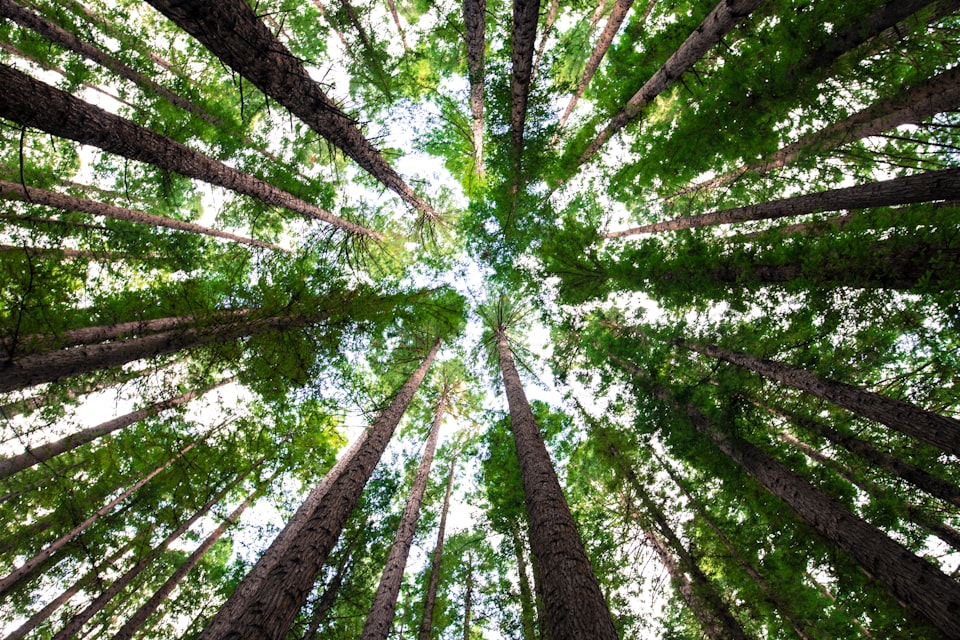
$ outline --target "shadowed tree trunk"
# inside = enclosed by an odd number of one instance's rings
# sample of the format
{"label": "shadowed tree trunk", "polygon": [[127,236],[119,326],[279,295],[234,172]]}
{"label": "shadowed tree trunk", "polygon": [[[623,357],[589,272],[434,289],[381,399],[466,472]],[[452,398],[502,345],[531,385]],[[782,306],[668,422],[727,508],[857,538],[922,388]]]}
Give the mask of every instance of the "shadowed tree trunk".
{"label": "shadowed tree trunk", "polygon": [[483,155],[483,121],[484,99],[484,68],[486,0],[462,0],[465,31],[464,36],[466,42],[472,123],[474,159],[478,175],[482,176],[484,172]]}
{"label": "shadowed tree trunk", "polygon": [[[536,56],[531,68],[531,81],[535,81],[537,69],[539,68],[546,49],[548,40],[559,11],[559,0],[551,0],[548,10],[541,36],[540,44],[536,52]],[[606,0],[601,0],[596,10],[594,15],[599,15],[605,6]],[[592,30],[596,22],[592,20],[590,29]]]}
{"label": "shadowed tree trunk", "polygon": [[511,523],[511,534],[517,565],[518,580],[521,614],[521,626],[523,633],[523,640],[537,640],[536,625],[536,613],[533,590],[531,587],[523,540],[520,533],[519,523],[515,519]]}
{"label": "shadowed tree trunk", "polygon": [[399,34],[403,48],[405,53],[409,52],[409,48],[403,28],[401,24],[395,0],[387,0],[388,7]]}
{"label": "shadowed tree trunk", "polygon": [[21,184],[0,180],[0,198],[42,205],[68,212],[83,212],[91,215],[197,234],[201,234],[233,241],[252,246],[291,253],[277,245],[217,230],[191,223],[99,202],[78,198],[33,187],[26,189]]}
{"label": "shadowed tree trunk", "polygon": [[603,234],[603,238],[612,238],[758,220],[769,220],[812,213],[820,211],[835,211],[843,209],[856,209],[955,199],[960,198],[960,169],[946,169],[907,176],[855,186],[749,205],[661,222]]}
{"label": "shadowed tree trunk", "polygon": [[353,549],[360,538],[361,530],[358,529],[344,549],[334,576],[323,590],[323,594],[315,605],[308,628],[304,633],[303,640],[315,640],[320,625],[324,620],[335,602],[340,589],[352,564],[352,557]]}
{"label": "shadowed tree trunk", "polygon": [[468,551],[467,562],[468,566],[466,579],[464,599],[464,622],[463,633],[464,640],[470,640],[470,629],[472,610],[473,578],[473,568],[472,557]]}
{"label": "shadowed tree trunk", "polygon": [[188,392],[174,398],[156,403],[70,435],[55,441],[29,448],[22,454],[0,459],[0,479],[8,478],[18,472],[44,462],[56,456],[72,450],[101,437],[169,409],[182,405],[215,389],[235,381],[236,377],[232,377],[198,391]]}
{"label": "shadowed tree trunk", "polygon": [[360,640],[386,640],[395,615],[395,609],[407,560],[416,530],[416,526],[427,485],[441,426],[446,408],[447,400],[445,388],[434,410],[434,418],[421,461],[418,468],[387,560],[369,613]]}
{"label": "shadowed tree trunk", "polygon": [[446,522],[453,486],[454,474],[458,452],[454,452],[451,458],[445,493],[438,530],[437,539],[432,556],[429,581],[424,603],[424,609],[418,633],[418,640],[430,640],[442,561]]}
{"label": "shadowed tree trunk", "polygon": [[325,94],[318,83],[311,78],[303,65],[271,32],[256,15],[253,8],[242,0],[207,0],[191,2],[172,0],[149,0],[152,5],[199,41],[228,66],[245,77],[263,92],[278,102],[412,206],[432,220],[439,216],[430,205],[418,197],[359,130],[354,121],[341,111]]}
{"label": "shadowed tree trunk", "polygon": [[214,629],[212,622],[201,635],[202,640],[217,638],[272,638],[279,640],[285,636],[310,593],[327,558],[401,418],[441,346],[436,342],[421,364],[405,383],[369,429],[366,437],[330,484],[312,513],[267,572],[254,591],[235,604],[240,614],[222,621]]}
{"label": "shadowed tree trunk", "polygon": [[698,27],[664,64],[628,101],[625,105],[598,134],[581,155],[576,163],[578,167],[590,160],[609,139],[637,117],[642,109],[668,88],[741,20],[751,13],[761,2],[761,0],[722,0],[706,17]]}
{"label": "shadowed tree trunk", "polygon": [[514,174],[512,178],[515,183],[519,183],[524,139],[524,130],[531,79],[534,48],[536,41],[536,29],[539,17],[540,0],[513,0],[513,21],[511,42],[512,50],[511,113],[511,160]]}
{"label": "shadowed tree trunk", "polygon": [[[92,146],[134,160],[140,161],[255,198],[267,204],[285,208],[308,217],[324,221],[349,233],[379,239],[381,234],[341,218],[251,175],[247,174],[127,120],[109,113],[5,65],[0,65],[0,82],[8,88],[0,96],[0,116],[28,127],[34,127],[54,135]],[[37,104],[43,104],[45,109],[36,109]]]}
{"label": "shadowed tree trunk", "polygon": [[617,634],[569,508],[524,392],[503,327],[498,327],[496,335],[500,366],[510,410],[511,427],[516,445],[530,529],[531,550],[540,563],[547,622],[552,640],[583,639],[597,640],[617,638]]}

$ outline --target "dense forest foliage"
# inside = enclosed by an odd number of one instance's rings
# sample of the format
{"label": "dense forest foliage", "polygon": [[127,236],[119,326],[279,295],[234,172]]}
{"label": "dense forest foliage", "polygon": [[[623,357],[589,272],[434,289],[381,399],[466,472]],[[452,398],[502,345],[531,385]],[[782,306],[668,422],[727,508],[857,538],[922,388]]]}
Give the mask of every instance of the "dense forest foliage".
{"label": "dense forest foliage", "polygon": [[953,0],[364,0],[0,0],[0,638],[398,638],[474,640],[960,638],[960,3]]}

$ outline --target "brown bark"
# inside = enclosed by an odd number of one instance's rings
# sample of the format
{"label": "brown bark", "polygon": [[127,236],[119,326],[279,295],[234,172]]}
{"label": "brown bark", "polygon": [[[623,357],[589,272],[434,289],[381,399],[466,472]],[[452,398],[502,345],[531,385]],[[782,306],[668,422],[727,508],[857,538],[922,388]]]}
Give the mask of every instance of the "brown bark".
{"label": "brown bark", "polygon": [[506,336],[501,326],[497,332],[497,344],[502,374],[510,411],[511,425],[517,450],[529,524],[531,550],[537,557],[541,567],[544,601],[552,640],[581,638],[595,640],[617,638],[617,633],[589,561],[545,445],[525,396]]}
{"label": "brown bark", "polygon": [[802,137],[755,164],[747,165],[704,182],[692,185],[670,196],[675,197],[688,193],[714,189],[734,181],[748,173],[754,173],[761,176],[790,164],[802,157],[821,153],[849,143],[879,134],[905,124],[919,124],[939,113],[955,110],[960,106],[960,68],[953,68],[906,89],[898,95],[878,102],[842,120]]}
{"label": "brown bark", "polygon": [[[132,583],[134,579],[167,550],[171,544],[178,540],[196,521],[207,513],[218,503],[254,469],[250,468],[241,474],[207,501],[203,506],[172,531],[157,545],[144,555],[122,575],[115,580],[81,611],[71,618],[65,626],[54,636],[52,640],[66,640],[76,637],[82,628],[91,618],[102,610],[111,600]],[[244,510],[248,503],[243,503]]]}
{"label": "brown bark", "polygon": [[326,617],[333,605],[346,576],[351,563],[353,549],[360,538],[360,533],[359,529],[346,546],[340,559],[334,576],[325,587],[322,595],[312,611],[310,623],[303,636],[303,640],[314,640],[320,625]]}
{"label": "brown bark", "polygon": [[[535,80],[537,70],[541,63],[547,44],[550,34],[557,17],[559,9],[559,0],[551,0],[548,10],[541,36],[540,44],[536,53],[536,57],[531,69],[531,81]],[[595,12],[595,16],[599,16],[605,6],[606,0],[601,0]],[[591,23],[591,31],[599,17],[597,17]]]}
{"label": "brown bark", "polygon": [[513,0],[513,20],[511,44],[512,50],[511,113],[511,156],[515,174],[512,179],[516,182],[520,181],[519,174],[523,148],[524,130],[532,72],[533,55],[536,42],[536,29],[539,17],[540,0]]}
{"label": "brown bark", "polygon": [[463,634],[464,640],[470,640],[470,629],[472,610],[473,576],[473,567],[472,558],[468,555],[468,569],[466,579],[464,601],[464,619]]}
{"label": "brown bark", "polygon": [[396,605],[407,560],[416,530],[416,526],[427,485],[441,426],[446,408],[447,399],[445,395],[441,395],[434,412],[434,418],[424,451],[407,500],[369,613],[360,640],[386,640],[394,618]]}
{"label": "brown bark", "polygon": [[196,441],[180,450],[177,454],[168,461],[155,469],[99,509],[94,513],[57,540],[46,547],[9,574],[0,580],[0,596],[4,595],[17,585],[34,575],[37,569],[56,553],[103,516],[110,512],[113,508],[166,469],[183,456],[198,445],[200,441]]}
{"label": "brown bark", "polygon": [[484,91],[484,67],[486,0],[462,0],[465,31],[464,35],[466,43],[470,92],[474,157],[478,175],[483,175],[483,125]]}
{"label": "brown bark", "polygon": [[46,443],[35,447],[28,447],[24,453],[0,459],[0,479],[8,478],[18,472],[44,462],[54,457],[70,451],[108,434],[172,408],[185,404],[217,388],[233,382],[236,378],[232,377],[210,386],[200,391],[191,391],[170,399],[162,401],[77,432],[55,441]]}
{"label": "brown bark", "polygon": [[676,340],[678,346],[743,367],[771,379],[842,407],[858,415],[881,423],[904,434],[940,448],[951,454],[960,456],[960,421],[931,412],[906,402],[885,396],[840,382],[822,379],[807,371],[775,361],[757,358],[744,353],[729,350],[713,345]]}
{"label": "brown bark", "polygon": [[[340,218],[260,179],[237,170],[168,138],[96,107],[5,65],[0,65],[0,83],[7,87],[0,97],[0,116],[29,127],[35,127],[53,135],[74,140],[134,160],[140,161],[255,198],[267,204],[285,208],[297,213],[329,223],[349,233],[379,239],[380,234]],[[36,104],[43,104],[45,109],[36,109]]]}
{"label": "brown bark", "polygon": [[424,360],[369,429],[366,439],[330,484],[316,508],[287,547],[282,557],[275,562],[259,585],[257,590],[238,604],[239,614],[223,623],[216,631],[206,628],[200,637],[204,640],[216,638],[272,638],[279,640],[285,636],[313,587],[320,572],[344,525],[389,441],[399,421],[441,346],[438,341],[431,349]]}
{"label": "brown bark", "polygon": [[747,16],[760,4],[761,0],[721,0],[697,28],[664,64],[628,101],[589,145],[578,159],[577,166],[585,163],[616,133],[637,118],[641,110],[669,87],[741,20]]}
{"label": "brown bark", "polygon": [[398,194],[405,201],[431,219],[439,216],[431,206],[418,197],[359,130],[353,121],[326,96],[318,83],[311,78],[303,65],[271,32],[256,15],[252,7],[242,0],[209,0],[190,2],[175,0],[149,0],[151,4],[199,41],[228,66],[242,75],[355,161],[383,184]]}
{"label": "brown bark", "polygon": [[645,225],[620,231],[603,234],[603,238],[612,238],[758,220],[769,220],[818,212],[877,207],[955,199],[960,198],[960,169],[946,169],[843,188],[739,207]]}
{"label": "brown bark", "polygon": [[451,458],[445,493],[438,530],[437,539],[432,555],[429,581],[424,603],[424,609],[418,633],[418,640],[430,640],[432,625],[440,574],[443,552],[446,522],[452,491],[457,455],[456,451]]}
{"label": "brown bark", "polygon": [[521,614],[521,622],[523,633],[523,640],[537,640],[535,621],[536,615],[533,591],[531,587],[523,541],[521,537],[519,525],[516,521],[511,521],[511,528],[512,539],[517,565]]}
{"label": "brown bark", "polygon": [[191,223],[99,202],[74,197],[34,187],[26,189],[21,184],[0,180],[0,198],[43,205],[68,212],[83,212],[91,215],[186,232],[206,235],[225,239],[252,246],[291,253],[290,251],[276,245]]}

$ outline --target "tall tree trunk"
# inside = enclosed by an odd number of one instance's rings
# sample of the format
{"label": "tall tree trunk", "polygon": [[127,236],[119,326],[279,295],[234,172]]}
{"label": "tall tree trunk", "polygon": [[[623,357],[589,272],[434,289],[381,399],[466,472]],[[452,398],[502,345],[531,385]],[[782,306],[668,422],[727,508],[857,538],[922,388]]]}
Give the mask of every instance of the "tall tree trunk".
{"label": "tall tree trunk", "polygon": [[858,140],[877,135],[905,124],[919,124],[939,113],[955,110],[960,106],[960,69],[955,67],[906,89],[896,96],[878,102],[840,121],[804,136],[757,163],[743,166],[735,170],[678,191],[670,197],[717,188],[734,181],[748,173],[754,173],[761,176],[790,164],[802,157],[820,153]]}
{"label": "tall tree trunk", "polygon": [[[272,477],[262,483],[221,522],[187,558],[148,600],[141,605],[136,611],[113,636],[111,640],[130,640],[148,619],[220,538],[263,493],[276,477],[276,472]],[[222,494],[211,501],[211,505],[222,498]],[[242,475],[230,488],[235,485],[243,479]],[[244,476],[257,468],[253,467]]]}
{"label": "tall tree trunk", "polygon": [[858,415],[881,423],[904,434],[940,448],[951,454],[960,456],[960,420],[936,414],[906,402],[885,396],[840,382],[821,379],[808,371],[775,361],[757,358],[741,352],[732,351],[713,345],[697,343],[676,339],[673,343],[695,352],[740,366],[776,381],[842,407]]}
{"label": "tall tree trunk", "polygon": [[790,626],[801,640],[813,640],[813,637],[793,611],[791,606],[775,588],[763,578],[757,570],[719,526],[698,499],[693,495],[687,482],[680,477],[671,465],[660,457],[655,451],[651,450],[653,456],[685,496],[701,521],[707,524],[730,555],[757,586],[783,619],[788,622]]}
{"label": "tall tree trunk", "polygon": [[[0,83],[7,87],[0,98],[0,116],[25,126],[38,128],[48,133],[93,146],[130,159],[140,161],[255,198],[267,204],[285,208],[297,213],[329,223],[349,233],[379,239],[380,234],[359,225],[349,222],[249,174],[244,173],[168,138],[96,107],[5,65],[0,65]],[[37,104],[45,105],[43,109],[36,109]]]}
{"label": "tall tree trunk", "polygon": [[[179,539],[197,520],[205,515],[217,504],[252,471],[253,467],[241,474],[207,501],[203,506],[168,534],[166,538],[144,555],[121,576],[116,579],[96,598],[80,612],[71,618],[67,624],[54,636],[52,640],[68,640],[77,636],[85,624],[98,613],[116,596],[127,587],[148,567],[168,549],[170,545]],[[242,508],[246,508],[246,501]]]}
{"label": "tall tree trunk", "polygon": [[524,392],[503,327],[499,327],[496,335],[500,366],[510,410],[511,426],[516,444],[530,530],[531,549],[541,564],[544,600],[552,640],[564,640],[578,638],[596,640],[617,638],[617,634],[569,508]]}
{"label": "tall tree trunk", "polygon": [[102,517],[152,479],[161,473],[199,444],[198,440],[182,449],[168,461],[155,469],[99,509],[94,513],[57,540],[43,549],[6,576],[0,579],[0,596],[4,595],[20,583],[33,576],[37,569],[56,553]]}
{"label": "tall tree trunk", "polygon": [[388,7],[399,34],[403,48],[405,53],[409,52],[409,47],[406,38],[404,30],[401,24],[395,0],[387,0]]}
{"label": "tall tree trunk", "polygon": [[303,636],[303,640],[315,640],[320,625],[324,620],[335,602],[340,589],[345,579],[351,564],[353,550],[361,535],[362,531],[358,529],[344,549],[342,556],[337,565],[335,575],[325,587],[322,595],[314,607],[309,625]]}
{"label": "tall tree trunk", "polygon": [[[548,40],[559,11],[559,0],[551,0],[544,23],[539,46],[536,52],[536,56],[531,69],[531,82],[535,80],[538,66],[539,67],[546,49]],[[595,15],[601,14],[607,0],[602,0],[595,11]],[[591,32],[596,21],[591,21]]]}
{"label": "tall tree trunk", "polygon": [[318,83],[311,78],[303,65],[271,32],[256,15],[253,8],[242,0],[206,0],[186,3],[173,0],[149,0],[151,4],[199,41],[228,66],[245,77],[263,92],[278,102],[412,206],[432,220],[438,217],[437,211],[418,197],[359,130],[352,119],[345,114],[326,96]]}
{"label": "tall tree trunk", "polygon": [[386,640],[395,616],[395,609],[410,548],[412,544],[423,498],[425,493],[447,402],[446,394],[442,394],[435,408],[434,418],[421,461],[418,468],[392,545],[369,613],[360,640]]}
{"label": "tall tree trunk", "polygon": [[339,0],[341,6],[349,21],[357,33],[360,40],[364,55],[359,57],[367,67],[373,67],[375,73],[379,78],[384,96],[388,103],[393,103],[393,97],[390,88],[390,75],[383,66],[374,46],[372,39],[363,25],[357,12],[349,0]]}
{"label": "tall tree trunk", "polygon": [[466,584],[465,585],[463,625],[463,636],[464,640],[470,640],[470,629],[472,610],[473,580],[473,567],[472,558],[468,552]]}
{"label": "tall tree trunk", "polygon": [[443,552],[446,522],[453,486],[454,474],[458,452],[454,452],[451,457],[444,498],[438,530],[437,539],[432,555],[430,574],[427,591],[424,602],[424,609],[418,633],[418,640],[430,640],[440,574]]}
{"label": "tall tree trunk", "polygon": [[[0,406],[0,418],[8,420],[17,415],[28,414],[56,402],[72,402],[81,396],[97,392],[126,382],[144,375],[142,371],[135,372],[123,372],[118,376],[103,376],[98,379],[85,382],[74,387],[70,387],[63,390],[49,389],[43,393],[10,402]],[[65,398],[60,398],[61,393]]]}
{"label": "tall tree trunk", "polygon": [[523,633],[523,640],[537,640],[536,619],[537,615],[533,590],[531,587],[523,540],[520,533],[519,523],[515,520],[511,522],[511,532],[517,565],[521,614],[521,625]]}
{"label": "tall tree trunk", "polygon": [[484,65],[485,43],[486,0],[462,0],[465,31],[464,36],[466,42],[472,123],[474,159],[478,175],[482,176],[484,172],[483,155],[483,121],[484,99]]}
{"label": "tall tree trunk", "polygon": [[955,168],[917,174],[850,187],[836,189],[784,199],[744,206],[640,226],[624,230],[602,234],[603,238],[612,238],[758,220],[771,220],[823,211],[835,211],[845,209],[856,209],[955,199],[960,198],[960,169]]}
{"label": "tall tree trunk", "polygon": [[201,234],[233,241],[247,245],[290,253],[290,251],[277,245],[245,237],[187,222],[103,203],[74,197],[34,187],[26,188],[21,184],[0,180],[0,198],[47,206],[68,212],[83,212],[91,215],[197,234]]}
{"label": "tall tree trunk", "polygon": [[511,44],[512,48],[511,113],[511,156],[514,174],[511,179],[516,183],[520,183],[521,158],[523,150],[524,130],[531,79],[534,48],[536,43],[536,30],[539,17],[540,0],[513,0],[513,20]]}
{"label": "tall tree trunk", "polygon": [[387,445],[400,419],[441,346],[438,340],[432,347],[422,363],[406,382],[370,428],[364,441],[330,484],[316,508],[259,584],[256,591],[237,604],[241,613],[224,621],[214,630],[209,627],[199,636],[204,640],[227,638],[272,638],[279,640],[285,636],[310,592],[362,491]]}
{"label": "tall tree trunk", "polygon": [[576,163],[578,167],[586,163],[616,133],[637,118],[641,110],[669,87],[741,20],[751,13],[761,2],[761,0],[721,0],[697,28],[664,64],[628,101],[625,105],[598,134],[581,155]]}

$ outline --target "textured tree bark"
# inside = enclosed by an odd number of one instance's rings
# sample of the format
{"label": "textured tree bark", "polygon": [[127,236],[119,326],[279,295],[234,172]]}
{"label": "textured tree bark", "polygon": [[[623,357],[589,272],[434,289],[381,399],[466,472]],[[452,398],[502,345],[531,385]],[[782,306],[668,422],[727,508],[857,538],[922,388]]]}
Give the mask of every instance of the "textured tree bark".
{"label": "textured tree bark", "polygon": [[462,0],[465,31],[464,36],[466,42],[472,123],[474,159],[478,175],[482,176],[484,172],[483,155],[483,121],[484,99],[484,67],[486,0]]}
{"label": "textured tree bark", "polygon": [[[168,138],[100,109],[5,65],[0,65],[0,80],[7,89],[0,97],[0,115],[22,125],[37,128],[51,134],[95,147],[134,160],[140,161],[255,198],[267,204],[285,208],[297,213],[329,223],[349,233],[379,239],[378,233],[340,218],[260,179],[237,170]],[[43,104],[45,109],[36,109],[37,104]]]}
{"label": "textured tree bark", "polygon": [[697,28],[664,64],[628,101],[625,105],[598,134],[581,155],[577,163],[578,167],[585,163],[615,134],[636,118],[643,107],[649,104],[659,95],[668,88],[741,20],[747,16],[760,4],[762,0],[721,0]]}
{"label": "textured tree bark", "polygon": [[429,581],[424,603],[424,609],[418,633],[418,640],[430,640],[432,625],[440,574],[444,543],[446,522],[453,485],[454,474],[458,452],[454,452],[451,458],[445,493],[438,530],[437,539],[432,555]]}
{"label": "textured tree bark", "polygon": [[42,205],[69,212],[74,211],[87,213],[92,215],[142,224],[225,239],[251,246],[291,253],[280,246],[187,222],[103,203],[74,197],[34,187],[26,189],[21,184],[0,180],[0,198]]}
{"label": "textured tree bark", "polygon": [[589,561],[532,412],[524,394],[506,336],[501,327],[497,333],[497,344],[502,374],[510,411],[512,429],[517,449],[529,523],[531,548],[541,564],[544,601],[552,640],[583,639],[599,640],[617,638],[617,633]]}
{"label": "textured tree bark", "polygon": [[536,29],[539,16],[540,0],[513,0],[512,51],[511,110],[511,155],[514,172],[513,180],[518,183],[523,149],[524,130],[531,79],[534,48],[536,43]]}
{"label": "textured tree bark", "polygon": [[326,96],[318,83],[313,80],[300,62],[271,32],[256,15],[252,7],[242,0],[208,0],[187,2],[180,0],[149,0],[152,5],[199,41],[227,65],[242,75],[355,161],[378,180],[396,193],[405,201],[431,219],[440,217],[432,207],[416,195],[349,118]]}
{"label": "textured tree bark", "polygon": [[675,344],[699,353],[741,366],[771,379],[842,407],[856,414],[881,423],[904,434],[940,448],[951,454],[960,456],[960,421],[928,411],[914,405],[840,382],[820,379],[811,373],[779,362],[757,358],[741,352],[732,351],[713,345],[705,345],[676,339]]}
{"label": "textured tree bark", "polygon": [[473,569],[472,558],[468,557],[468,570],[466,578],[464,601],[464,619],[463,634],[464,640],[470,640],[470,629],[472,610],[473,578]]}
{"label": "textured tree bark", "polygon": [[225,621],[214,630],[208,626],[201,635],[202,640],[217,638],[272,638],[279,640],[285,636],[314,585],[319,574],[344,525],[389,441],[398,423],[441,346],[438,341],[431,349],[424,360],[369,429],[366,439],[330,484],[317,506],[284,551],[283,556],[274,563],[255,591],[238,604],[239,614]]}
{"label": "textured tree bark", "polygon": [[445,395],[441,395],[434,412],[434,418],[421,461],[418,468],[387,560],[369,613],[360,640],[386,640],[395,615],[395,609],[407,560],[416,530],[416,526],[427,485],[441,426],[446,408],[447,399]]}
{"label": "textured tree bark", "polygon": [[856,209],[955,199],[960,198],[960,169],[944,169],[850,187],[836,189],[779,200],[744,206],[640,226],[620,231],[603,234],[603,238],[612,238],[758,220],[769,220],[812,213],[820,211],[835,211],[845,209]]}
{"label": "textured tree bark", "polygon": [[215,389],[235,381],[236,377],[232,377],[198,391],[188,392],[167,400],[159,402],[80,431],[55,441],[29,448],[22,454],[0,459],[0,479],[8,478],[18,472],[44,462],[56,456],[74,449],[101,437],[169,409],[182,405]]}

